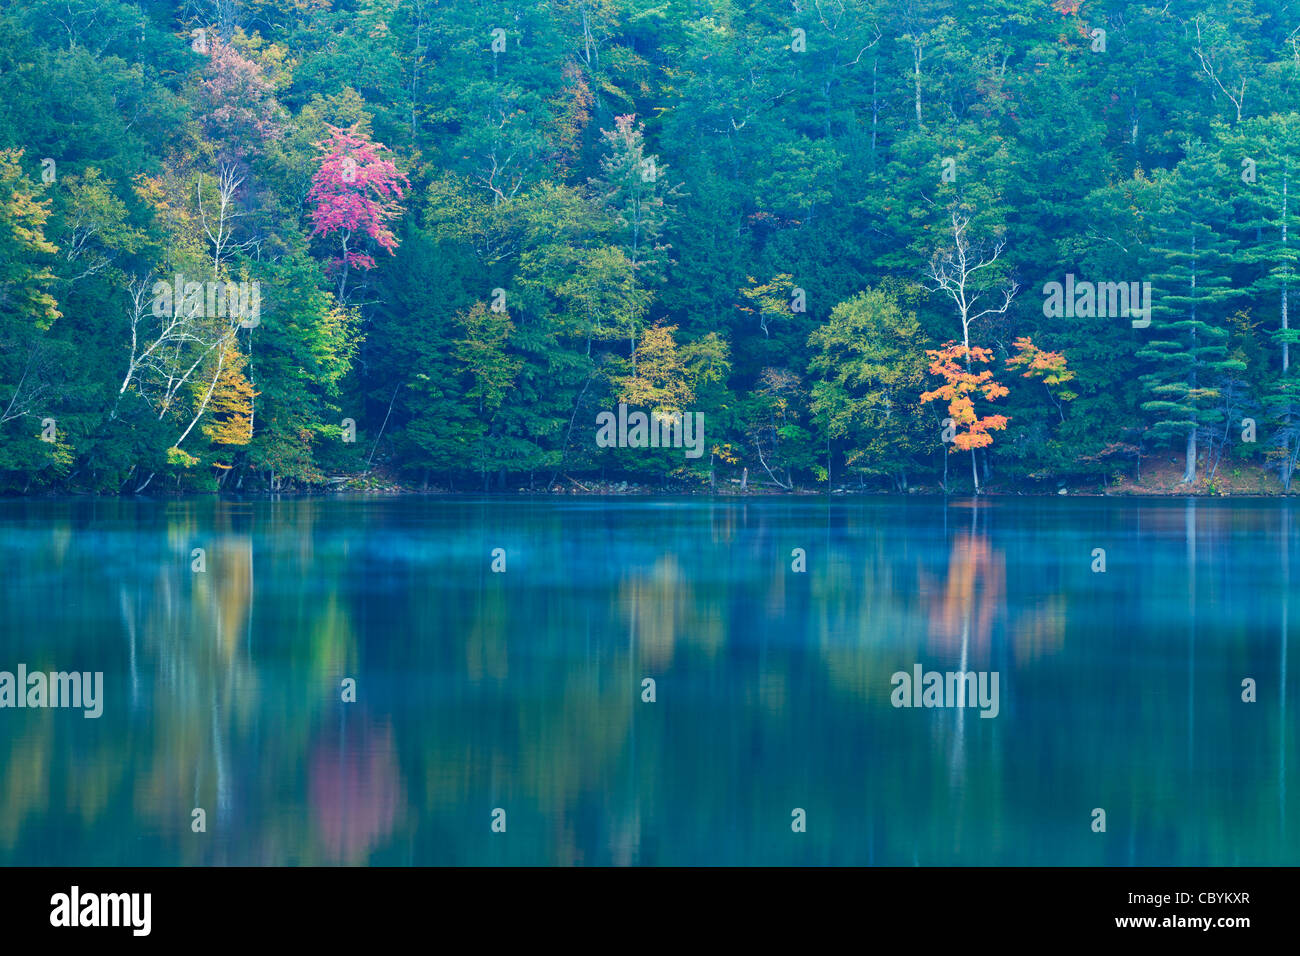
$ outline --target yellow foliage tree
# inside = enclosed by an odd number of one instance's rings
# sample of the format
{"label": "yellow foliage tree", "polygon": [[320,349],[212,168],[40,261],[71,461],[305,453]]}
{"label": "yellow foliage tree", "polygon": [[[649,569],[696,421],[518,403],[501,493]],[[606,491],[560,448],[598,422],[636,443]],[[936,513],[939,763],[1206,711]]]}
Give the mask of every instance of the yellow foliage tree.
{"label": "yellow foliage tree", "polygon": [[[202,431],[212,444],[218,446],[246,446],[252,438],[254,400],[258,394],[244,373],[248,361],[233,339],[226,346],[222,370],[213,391],[209,406],[210,421],[202,427]],[[216,461],[216,467],[227,469],[231,466]]]}
{"label": "yellow foliage tree", "polygon": [[655,413],[671,415],[679,412],[696,397],[690,383],[690,375],[674,337],[677,326],[658,325],[645,330],[635,350],[633,374],[620,381],[620,400],[630,405],[651,408]]}

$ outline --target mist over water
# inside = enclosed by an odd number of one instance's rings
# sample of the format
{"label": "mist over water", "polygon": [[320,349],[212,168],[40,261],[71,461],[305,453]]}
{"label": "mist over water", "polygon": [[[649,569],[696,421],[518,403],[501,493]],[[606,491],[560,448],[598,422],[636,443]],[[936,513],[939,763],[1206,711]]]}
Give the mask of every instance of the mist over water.
{"label": "mist over water", "polygon": [[[0,502],[0,670],[104,672],[102,718],[56,709],[0,709],[0,863],[84,865],[271,864],[974,864],[1191,865],[1292,864],[1300,853],[1295,632],[1300,623],[1300,516],[1288,501],[870,498],[673,499],[408,497],[233,501],[44,500]],[[924,670],[998,673],[1001,706],[992,720],[972,708],[893,708],[890,675]],[[1106,810],[1106,833],[1092,832],[1093,809]],[[806,811],[806,833],[791,832],[793,810]],[[491,830],[495,808],[506,810],[506,833]],[[356,680],[356,702],[342,702],[344,679]],[[206,832],[192,832],[194,809],[205,810]],[[806,552],[806,572],[793,571],[795,548]],[[1242,701],[1246,678],[1255,681],[1257,701]],[[644,679],[654,679],[655,701],[642,701]]]}

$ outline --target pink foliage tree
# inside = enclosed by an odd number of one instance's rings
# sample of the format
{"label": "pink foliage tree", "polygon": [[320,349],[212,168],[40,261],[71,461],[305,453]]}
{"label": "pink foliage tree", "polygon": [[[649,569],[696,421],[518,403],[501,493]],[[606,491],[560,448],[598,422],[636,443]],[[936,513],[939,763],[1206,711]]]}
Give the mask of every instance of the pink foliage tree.
{"label": "pink foliage tree", "polygon": [[388,148],[372,141],[354,127],[346,130],[330,126],[330,139],[316,145],[323,153],[308,196],[312,209],[313,236],[337,237],[341,254],[330,262],[328,269],[339,272],[339,300],[346,301],[346,284],[351,267],[369,271],[377,264],[366,248],[380,247],[394,255],[398,242],[388,223],[401,215],[404,210],[400,202],[409,188],[409,180],[384,154]]}
{"label": "pink foliage tree", "polygon": [[259,65],[243,55],[233,45],[213,36],[210,58],[202,85],[201,100],[205,108],[203,115],[210,136],[222,145],[222,151],[229,160],[243,161],[282,131],[277,118],[280,108],[273,94],[273,84]]}

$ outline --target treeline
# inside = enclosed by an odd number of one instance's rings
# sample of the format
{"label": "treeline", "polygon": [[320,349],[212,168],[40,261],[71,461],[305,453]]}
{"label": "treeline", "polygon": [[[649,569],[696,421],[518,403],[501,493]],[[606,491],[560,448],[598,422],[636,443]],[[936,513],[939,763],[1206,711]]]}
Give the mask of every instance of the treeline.
{"label": "treeline", "polygon": [[[830,0],[817,3],[572,0],[542,4],[416,0],[218,0],[182,3],[105,0],[2,0],[0,25],[0,492],[303,489],[377,471],[419,486],[462,489],[534,487],[600,478],[680,488],[736,480],[777,488],[1040,487],[1135,478],[1144,455],[1179,459],[1183,479],[1202,489],[1230,464],[1264,467],[1288,490],[1300,457],[1300,415],[1290,303],[1300,230],[1300,11],[1282,0],[1149,4],[1093,0]],[[622,404],[651,416],[703,413],[705,452],[597,445],[597,416]]]}

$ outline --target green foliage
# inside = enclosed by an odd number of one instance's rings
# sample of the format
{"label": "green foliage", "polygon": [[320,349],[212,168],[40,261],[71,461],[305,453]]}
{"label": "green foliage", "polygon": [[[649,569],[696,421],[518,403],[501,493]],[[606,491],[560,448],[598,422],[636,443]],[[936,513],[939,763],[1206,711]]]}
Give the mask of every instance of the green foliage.
{"label": "green foliage", "polygon": [[924,456],[938,446],[938,424],[924,410],[918,398],[925,389],[926,343],[914,311],[904,311],[895,295],[880,289],[866,291],[834,307],[828,321],[810,336],[809,343],[814,353],[809,367],[817,379],[812,388],[811,410],[819,427],[829,436],[833,454],[840,455],[847,470],[865,476],[889,476],[905,488],[907,474],[916,472]]}
{"label": "green foliage", "polygon": [[[1137,451],[1181,450],[1189,477],[1213,474],[1221,459],[1267,463],[1288,487],[1300,457],[1299,322],[1292,316],[1300,242],[1300,83],[1287,11],[1277,0],[1217,0],[1194,10],[1119,0],[1051,3],[855,0],[812,10],[752,2],[648,5],[622,0],[534,5],[248,0],[206,23],[192,5],[116,0],[2,0],[0,27],[0,484],[5,491],[149,492],[318,487],[338,477],[376,471],[435,488],[543,488],[559,476],[689,483],[742,477],[769,486],[936,486],[947,477],[940,416],[918,401],[926,386],[926,350],[968,332],[1008,385],[1005,433],[969,458],[981,481],[1018,484],[1129,472]],[[307,200],[331,126],[378,145],[412,187],[372,234],[366,209],[323,209]],[[707,456],[594,445],[595,416],[624,400],[705,414]],[[151,310],[151,284],[179,273],[196,282],[259,282],[262,317],[251,326],[204,314],[174,328]],[[1043,287],[1070,274],[1090,282],[1152,282],[1151,327],[1116,316],[1047,316]],[[954,250],[954,211],[996,260],[969,276],[974,307],[932,281],[936,254]],[[1068,363],[1069,381],[1005,368],[1022,338]],[[342,276],[328,271],[341,249],[366,260]],[[1235,439],[1245,416],[1259,419],[1257,446]],[[329,176],[347,184],[345,157],[334,156]],[[329,242],[311,238],[314,218],[330,223]],[[191,42],[197,26],[212,34],[205,50]],[[57,422],[55,442],[40,438],[45,419]]]}

